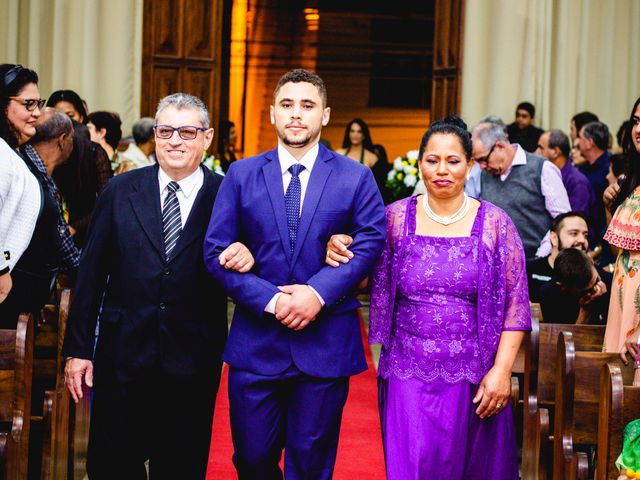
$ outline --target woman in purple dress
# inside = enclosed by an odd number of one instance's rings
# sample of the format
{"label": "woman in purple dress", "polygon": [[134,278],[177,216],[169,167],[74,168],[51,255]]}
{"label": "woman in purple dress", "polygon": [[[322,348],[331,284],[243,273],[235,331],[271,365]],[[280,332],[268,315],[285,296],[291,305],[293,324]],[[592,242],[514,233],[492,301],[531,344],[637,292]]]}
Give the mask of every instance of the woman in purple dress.
{"label": "woman in purple dress", "polygon": [[427,194],[396,201],[387,207],[387,239],[385,249],[373,273],[372,282],[369,341],[383,344],[378,369],[380,412],[388,480],[428,479],[518,479],[518,460],[512,413],[509,404],[511,369],[525,331],[530,330],[530,316],[524,255],[519,235],[507,214],[492,204],[466,197],[463,186],[471,166],[471,138],[463,121],[456,116],[434,123],[425,134],[420,145],[420,167]]}

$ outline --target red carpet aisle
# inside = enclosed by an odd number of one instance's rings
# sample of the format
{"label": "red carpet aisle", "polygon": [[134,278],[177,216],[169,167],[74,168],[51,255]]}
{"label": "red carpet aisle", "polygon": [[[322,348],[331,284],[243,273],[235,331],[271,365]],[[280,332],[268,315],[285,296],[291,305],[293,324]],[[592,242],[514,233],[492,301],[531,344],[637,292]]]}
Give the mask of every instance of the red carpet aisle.
{"label": "red carpet aisle", "polygon": [[[351,378],[349,396],[344,410],[338,454],[334,476],[335,480],[351,480],[358,477],[370,480],[384,480],[384,460],[381,441],[377,403],[377,389],[375,375],[375,369],[368,344],[363,336],[369,370]],[[226,480],[237,479],[231,460],[233,450],[229,422],[229,407],[227,393],[228,370],[225,366],[217,399],[211,448],[206,480]]]}

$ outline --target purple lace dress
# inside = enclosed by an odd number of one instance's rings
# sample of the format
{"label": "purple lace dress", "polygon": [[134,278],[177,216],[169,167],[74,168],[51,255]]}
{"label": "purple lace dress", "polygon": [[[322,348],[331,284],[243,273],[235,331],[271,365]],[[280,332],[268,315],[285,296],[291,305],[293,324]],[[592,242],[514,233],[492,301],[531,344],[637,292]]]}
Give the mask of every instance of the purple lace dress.
{"label": "purple lace dress", "polygon": [[[483,420],[476,414],[472,399],[482,378],[492,365],[502,329],[525,330],[531,328],[522,247],[514,227],[504,212],[486,202],[481,203],[469,237],[444,238],[415,235],[416,198],[412,197],[387,207],[388,235],[386,248],[374,273],[372,290],[370,340],[383,344],[378,370],[380,410],[388,480],[406,480],[432,478],[463,479],[484,478],[513,480],[518,478],[517,450],[511,408],[505,408],[498,414]],[[487,264],[500,272],[487,278]],[[498,228],[496,236],[486,235],[486,227]],[[511,234],[510,250],[501,248]],[[485,318],[486,312],[501,312],[497,317]],[[493,284],[491,292],[486,290],[486,283]],[[487,339],[488,331],[498,338]],[[508,312],[516,315],[507,320]],[[489,292],[488,300],[481,296]]]}

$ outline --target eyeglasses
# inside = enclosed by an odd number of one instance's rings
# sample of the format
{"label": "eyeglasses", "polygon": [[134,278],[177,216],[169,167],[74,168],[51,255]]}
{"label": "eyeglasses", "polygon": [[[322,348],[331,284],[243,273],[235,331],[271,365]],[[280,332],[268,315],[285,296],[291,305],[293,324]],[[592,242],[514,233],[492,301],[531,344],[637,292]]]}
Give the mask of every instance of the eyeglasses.
{"label": "eyeglasses", "polygon": [[184,140],[194,140],[197,136],[199,130],[204,132],[208,129],[194,126],[188,126],[174,127],[167,125],[154,125],[154,129],[156,137],[163,139],[170,139],[173,135],[176,130],[180,138]]}
{"label": "eyeglasses", "polygon": [[17,76],[24,68],[22,65],[16,65],[10,69],[4,74],[3,81],[5,87],[9,85],[14,81]]}
{"label": "eyeglasses", "polygon": [[40,110],[42,110],[46,102],[46,99],[21,99],[18,97],[9,97],[10,99],[22,104],[28,111],[33,111],[37,108]]}
{"label": "eyeglasses", "polygon": [[497,141],[490,149],[488,153],[485,156],[477,158],[474,160],[479,164],[487,164],[491,155],[493,152],[497,144]]}

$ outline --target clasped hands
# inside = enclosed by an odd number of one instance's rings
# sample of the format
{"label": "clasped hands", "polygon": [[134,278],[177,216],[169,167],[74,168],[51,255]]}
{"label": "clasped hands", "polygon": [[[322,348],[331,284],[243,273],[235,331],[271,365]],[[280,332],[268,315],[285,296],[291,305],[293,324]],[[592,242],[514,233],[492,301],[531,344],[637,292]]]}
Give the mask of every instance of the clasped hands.
{"label": "clasped hands", "polygon": [[[68,358],[65,365],[65,383],[75,403],[78,403],[83,397],[83,384],[90,388],[93,386],[93,368],[92,361],[88,359],[76,358]],[[248,248],[243,244],[239,242],[235,242],[228,246],[219,256],[220,265],[227,269],[231,269],[241,273],[245,273],[251,270],[255,262],[254,258]],[[2,295],[2,285],[0,282],[0,304],[3,299]]]}
{"label": "clasped hands", "polygon": [[279,296],[276,303],[275,312],[276,319],[284,326],[294,330],[299,331],[303,329],[316,319],[316,317],[322,308],[322,304],[316,295],[308,285],[295,284],[277,287],[283,292]]}

